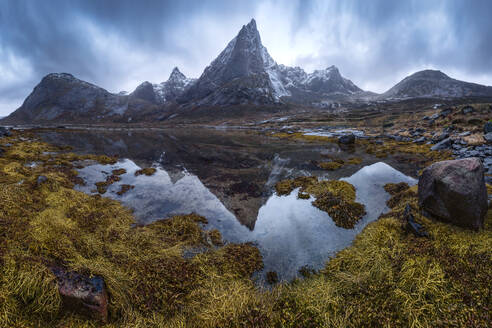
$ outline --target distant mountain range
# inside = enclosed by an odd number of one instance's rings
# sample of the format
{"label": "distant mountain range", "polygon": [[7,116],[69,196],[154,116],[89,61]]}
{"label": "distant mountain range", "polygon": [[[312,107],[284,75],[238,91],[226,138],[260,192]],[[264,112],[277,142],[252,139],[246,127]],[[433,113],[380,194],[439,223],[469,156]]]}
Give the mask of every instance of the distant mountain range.
{"label": "distant mountain range", "polygon": [[307,73],[301,67],[290,67],[277,64],[263,45],[254,18],[250,23],[242,27],[238,34],[206,69],[198,79],[188,78],[175,67],[168,80],[158,84],[143,82],[130,94],[123,92],[113,94],[97,86],[78,79],[68,73],[53,73],[45,76],[26,99],[20,108],[2,121],[7,122],[32,122],[109,121],[124,122],[165,117],[167,113],[200,107],[223,107],[239,105],[278,106],[285,104],[294,104],[316,107],[326,107],[333,103],[365,101],[378,101],[422,98],[492,97],[492,87],[455,80],[440,71],[426,70],[415,73],[407,77],[383,94],[377,94],[363,90],[341,75],[337,67],[331,66],[325,69]]}

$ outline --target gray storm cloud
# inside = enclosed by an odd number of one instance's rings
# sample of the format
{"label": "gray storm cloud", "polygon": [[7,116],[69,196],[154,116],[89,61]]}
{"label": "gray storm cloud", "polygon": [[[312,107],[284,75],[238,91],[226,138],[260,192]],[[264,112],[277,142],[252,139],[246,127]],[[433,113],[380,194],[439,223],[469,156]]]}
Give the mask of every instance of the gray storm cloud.
{"label": "gray storm cloud", "polygon": [[252,17],[256,18],[264,44],[277,62],[288,65],[297,65],[309,70],[324,68],[333,64],[339,67],[342,73],[364,89],[382,93],[408,74],[424,68],[440,69],[455,78],[492,85],[492,21],[490,17],[492,2],[487,0],[461,1],[394,1],[390,0],[356,1],[292,1],[161,1],[83,0],[77,1],[49,0],[45,1],[9,0],[0,2],[0,115],[6,115],[20,105],[24,99],[43,76],[51,72],[67,72],[112,91],[131,90],[139,83],[146,80],[157,82],[166,80],[173,67],[178,66],[187,75],[197,77],[235,35],[242,25],[248,22]]}

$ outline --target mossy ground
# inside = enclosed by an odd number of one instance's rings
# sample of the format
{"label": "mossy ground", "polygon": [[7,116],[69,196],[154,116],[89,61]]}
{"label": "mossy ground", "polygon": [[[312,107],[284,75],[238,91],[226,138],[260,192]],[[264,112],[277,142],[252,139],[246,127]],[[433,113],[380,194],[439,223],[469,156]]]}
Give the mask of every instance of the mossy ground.
{"label": "mossy ground", "polygon": [[340,168],[346,165],[357,165],[362,163],[362,159],[356,157],[346,160],[335,158],[331,158],[331,161],[323,162],[318,163],[318,166],[323,169],[332,171]]}
{"label": "mossy ground", "polygon": [[[0,159],[0,327],[93,327],[99,324],[63,311],[53,275],[47,268],[48,264],[55,263],[86,274],[96,274],[104,277],[110,294],[110,321],[105,327],[489,327],[490,317],[492,266],[492,210],[488,212],[483,231],[475,232],[427,219],[417,212],[416,186],[395,194],[406,193],[395,201],[392,211],[366,227],[355,239],[353,245],[341,251],[318,273],[305,269],[305,279],[275,285],[270,291],[256,288],[249,275],[262,265],[257,248],[250,245],[229,244],[217,247],[222,242],[218,231],[205,232],[200,226],[206,220],[196,215],[179,216],[142,227],[130,228],[133,221],[132,213],[115,201],[98,196],[91,196],[72,190],[77,173],[72,168],[72,162],[82,159],[74,154],[45,154],[61,150],[37,141],[20,140],[16,132],[13,137],[0,139],[0,146],[7,151]],[[416,219],[429,232],[430,238],[417,238],[405,232],[402,212],[407,203],[412,206]],[[199,248],[204,250],[193,257],[183,257],[183,251]],[[279,190],[286,192],[294,184],[304,184],[313,178],[305,178],[304,182],[287,183]],[[41,174],[49,179],[37,186],[36,179]],[[23,165],[33,161],[40,163],[35,168]],[[2,147],[6,143],[13,143],[12,147]]]}
{"label": "mossy ground", "polygon": [[293,179],[284,180],[277,183],[275,187],[278,195],[289,195],[295,188],[300,188],[298,194],[298,198],[303,199],[309,199],[311,194],[316,199],[311,203],[321,210],[327,212],[333,220],[337,226],[349,229],[354,227],[357,222],[361,219],[366,212],[362,204],[355,202],[355,187],[345,181],[333,180],[318,180],[317,177],[312,176],[310,177],[300,177]]}

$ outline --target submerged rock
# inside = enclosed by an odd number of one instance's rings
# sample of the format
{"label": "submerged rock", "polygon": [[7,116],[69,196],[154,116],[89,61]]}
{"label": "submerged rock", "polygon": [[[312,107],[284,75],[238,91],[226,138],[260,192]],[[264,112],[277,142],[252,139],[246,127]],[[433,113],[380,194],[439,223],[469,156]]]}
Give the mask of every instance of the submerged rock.
{"label": "submerged rock", "polygon": [[108,312],[108,296],[103,278],[98,276],[90,277],[75,272],[67,271],[59,267],[52,267],[51,270],[56,278],[59,292],[65,309],[102,322],[107,322]]}
{"label": "submerged rock", "polygon": [[440,220],[464,227],[472,228],[477,230],[483,227],[484,220],[487,210],[487,192],[484,177],[484,168],[479,158],[466,158],[468,159],[441,161],[425,168],[419,180],[418,187],[418,191],[419,205],[421,209],[426,211]]}

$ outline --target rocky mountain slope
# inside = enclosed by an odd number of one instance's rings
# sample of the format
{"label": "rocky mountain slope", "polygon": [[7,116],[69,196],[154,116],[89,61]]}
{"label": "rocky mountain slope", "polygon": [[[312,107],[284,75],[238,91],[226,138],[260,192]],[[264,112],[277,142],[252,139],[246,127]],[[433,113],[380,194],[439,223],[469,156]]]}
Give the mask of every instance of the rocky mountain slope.
{"label": "rocky mountain slope", "polygon": [[147,81],[140,84],[130,96],[148,101],[155,104],[163,104],[174,101],[186,91],[197,79],[187,78],[176,66],[170,75],[169,79],[167,81],[157,84],[153,84]]}
{"label": "rocky mountain slope", "polygon": [[380,98],[387,99],[418,98],[447,98],[470,97],[492,97],[492,87],[457,80],[450,77],[438,70],[424,70],[415,73],[407,77],[386,92],[380,96]]}
{"label": "rocky mountain slope", "polygon": [[129,97],[110,93],[104,89],[84,81],[77,79],[73,75],[64,73],[55,73],[45,76],[23,103],[16,111],[6,118],[7,121],[37,122],[59,120],[63,118],[68,119],[93,116],[98,117],[105,115],[111,116],[124,114],[129,105]]}

